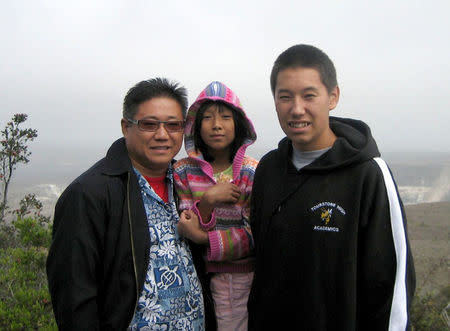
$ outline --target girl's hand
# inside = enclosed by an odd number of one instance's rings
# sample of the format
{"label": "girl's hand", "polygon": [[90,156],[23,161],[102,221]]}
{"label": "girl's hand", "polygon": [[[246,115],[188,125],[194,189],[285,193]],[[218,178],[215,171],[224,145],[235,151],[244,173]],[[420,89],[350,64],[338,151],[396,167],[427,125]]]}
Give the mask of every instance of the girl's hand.
{"label": "girl's hand", "polygon": [[238,186],[234,184],[230,183],[217,183],[206,191],[202,198],[203,203],[203,199],[207,204],[213,208],[217,205],[221,203],[225,203],[234,204],[238,202],[241,192]]}
{"label": "girl's hand", "polygon": [[208,244],[209,240],[207,232],[203,230],[200,226],[199,220],[197,216],[193,211],[189,210],[183,210],[180,215],[180,220],[177,225],[177,230],[180,236],[187,238],[198,244]]}

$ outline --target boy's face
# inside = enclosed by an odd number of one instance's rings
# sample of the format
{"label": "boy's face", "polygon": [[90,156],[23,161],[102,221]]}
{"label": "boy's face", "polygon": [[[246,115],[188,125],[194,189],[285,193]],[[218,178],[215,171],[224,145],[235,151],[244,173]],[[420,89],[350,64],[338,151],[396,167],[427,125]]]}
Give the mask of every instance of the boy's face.
{"label": "boy's face", "polygon": [[296,67],[284,69],[278,73],[274,96],[276,109],[280,125],[285,134],[291,139],[295,148],[301,151],[311,151],[323,149],[332,146],[336,138],[334,134],[329,127],[329,111],[336,107],[339,97],[339,88],[336,87],[329,93],[320,78],[319,72],[313,68]]}

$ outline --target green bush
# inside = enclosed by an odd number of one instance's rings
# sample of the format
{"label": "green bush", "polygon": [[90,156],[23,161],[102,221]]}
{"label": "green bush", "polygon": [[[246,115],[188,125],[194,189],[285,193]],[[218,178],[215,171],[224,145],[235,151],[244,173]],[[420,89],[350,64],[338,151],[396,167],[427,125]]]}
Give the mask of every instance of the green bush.
{"label": "green bush", "polygon": [[16,229],[11,225],[5,224],[1,224],[0,227],[0,249],[8,248],[11,247],[15,247],[19,244],[17,240],[17,236]]}
{"label": "green bush", "polygon": [[13,223],[14,226],[17,231],[21,244],[27,247],[49,247],[51,240],[51,229],[48,227],[46,222],[39,222],[32,218],[28,217],[23,219],[19,218]]}
{"label": "green bush", "polygon": [[435,296],[429,293],[423,295],[419,295],[415,297],[411,309],[411,321],[414,331],[441,331],[449,329],[444,320],[441,314],[443,309],[445,308],[446,304],[440,304],[438,298],[440,296]]}
{"label": "green bush", "polygon": [[2,227],[0,237],[9,238],[10,246],[0,248],[0,330],[57,330],[56,324],[54,320],[48,288],[45,270],[45,264],[51,237],[51,230],[46,222],[41,222],[32,218],[19,218],[13,222],[13,227]]}
{"label": "green bush", "polygon": [[[450,330],[450,329],[442,314],[443,310],[446,308],[450,301],[450,284],[441,289],[433,280],[438,270],[446,269],[448,268],[447,259],[443,257],[440,261],[430,266],[422,285],[422,286],[416,289],[416,293],[411,306],[411,322],[413,331],[439,331]],[[426,285],[434,289],[433,291],[425,291],[424,289]]]}

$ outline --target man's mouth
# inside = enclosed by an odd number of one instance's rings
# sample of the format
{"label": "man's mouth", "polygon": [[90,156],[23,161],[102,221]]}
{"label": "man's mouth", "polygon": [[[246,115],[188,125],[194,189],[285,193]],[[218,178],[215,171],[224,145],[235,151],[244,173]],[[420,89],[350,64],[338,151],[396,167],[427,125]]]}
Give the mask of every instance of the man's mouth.
{"label": "man's mouth", "polygon": [[170,148],[167,146],[155,146],[150,149],[161,150],[167,150]]}
{"label": "man's mouth", "polygon": [[309,122],[290,122],[288,123],[289,127],[294,128],[303,128],[308,126],[312,124]]}

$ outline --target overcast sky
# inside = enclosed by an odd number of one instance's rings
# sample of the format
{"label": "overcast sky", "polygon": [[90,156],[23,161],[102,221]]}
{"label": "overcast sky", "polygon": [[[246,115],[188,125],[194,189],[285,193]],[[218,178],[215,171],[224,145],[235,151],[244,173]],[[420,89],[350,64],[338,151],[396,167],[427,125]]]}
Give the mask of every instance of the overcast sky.
{"label": "overcast sky", "polygon": [[31,146],[34,162],[48,162],[56,166],[94,161],[104,154],[112,141],[121,136],[120,122],[123,97],[129,88],[139,81],[160,75],[181,82],[189,90],[189,103],[193,102],[201,90],[212,80],[222,81],[238,94],[257,131],[258,139],[254,149],[256,153],[274,148],[283,136],[276,117],[269,84],[269,74],[275,58],[286,48],[299,43],[312,44],[324,50],[336,64],[341,94],[340,102],[331,115],[362,119],[369,124],[382,152],[403,151],[450,151],[450,62],[449,21],[450,0],[367,1],[287,1],[281,0],[261,1],[143,1],[99,1],[1,0],[0,21],[0,128],[16,113],[23,112],[29,115],[27,126],[38,129],[38,138]]}

